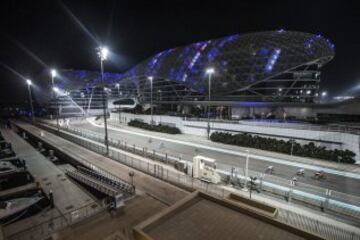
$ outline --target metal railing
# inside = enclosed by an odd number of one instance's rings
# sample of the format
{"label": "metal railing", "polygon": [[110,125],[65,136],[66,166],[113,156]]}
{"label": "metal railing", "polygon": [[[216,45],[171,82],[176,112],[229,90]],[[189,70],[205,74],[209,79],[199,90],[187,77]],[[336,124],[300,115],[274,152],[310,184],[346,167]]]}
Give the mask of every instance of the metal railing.
{"label": "metal railing", "polygon": [[[190,188],[199,190],[222,197],[226,197],[232,191],[229,191],[219,185],[211,184],[201,181],[174,169],[164,166],[163,162],[168,163],[174,161],[168,154],[157,154],[150,150],[133,145],[127,145],[126,142],[115,141],[109,138],[109,143],[114,147],[121,149],[147,157],[161,161],[161,163],[146,161],[128,155],[112,149],[109,152],[109,157],[114,160],[133,168],[176,185],[182,185]],[[344,209],[338,206],[333,206],[331,201],[332,197],[327,195],[325,189],[309,185],[305,185],[294,186],[280,178],[272,176],[264,177],[262,173],[249,171],[249,175],[259,176],[258,184],[260,193],[270,192],[282,196],[290,201],[294,200],[303,201],[308,201],[307,203],[321,207],[325,209],[344,213]],[[278,219],[300,228],[327,237],[327,239],[360,239],[360,236],[353,232],[345,230],[333,225],[323,223],[306,216],[291,211],[281,210],[288,212],[288,215],[284,214]],[[72,135],[61,131],[58,135],[75,143],[100,154],[104,155],[107,151],[103,145],[103,136],[93,133],[87,133],[78,129],[66,128],[64,129]],[[307,198],[296,192],[306,191],[307,194],[317,194],[322,200],[310,202]],[[356,219],[359,219],[359,212],[355,213],[346,212]],[[275,189],[270,185],[277,184],[284,187],[283,189],[279,188]],[[244,182],[244,176],[238,174],[238,178],[240,182]],[[349,195],[339,193],[338,197],[349,198]],[[54,127],[45,127],[47,130],[56,131]],[[352,199],[356,196],[351,196],[352,200],[356,202],[358,198]],[[296,216],[297,220],[291,219],[290,216]],[[315,222],[318,227],[314,228],[314,220]],[[268,184],[272,180],[271,184],[265,185],[265,180]]]}

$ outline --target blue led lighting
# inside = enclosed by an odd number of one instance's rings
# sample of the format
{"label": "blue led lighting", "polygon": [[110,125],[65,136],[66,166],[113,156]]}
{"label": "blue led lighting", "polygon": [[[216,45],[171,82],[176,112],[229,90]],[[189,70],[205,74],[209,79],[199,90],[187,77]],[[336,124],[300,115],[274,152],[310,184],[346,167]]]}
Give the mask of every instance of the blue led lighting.
{"label": "blue led lighting", "polygon": [[268,61],[265,67],[265,70],[268,72],[272,71],[273,68],[281,52],[281,49],[278,49],[278,48],[274,50],[272,54],[268,60]]}

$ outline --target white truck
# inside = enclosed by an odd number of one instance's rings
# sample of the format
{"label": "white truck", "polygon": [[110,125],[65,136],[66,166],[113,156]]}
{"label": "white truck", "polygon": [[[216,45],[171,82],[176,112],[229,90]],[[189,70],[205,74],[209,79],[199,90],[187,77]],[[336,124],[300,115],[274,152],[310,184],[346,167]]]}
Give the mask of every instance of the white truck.
{"label": "white truck", "polygon": [[194,156],[192,169],[193,177],[198,179],[216,184],[220,182],[221,181],[221,177],[220,176],[216,171],[216,160],[214,159],[208,158],[203,156],[197,155],[198,156]]}

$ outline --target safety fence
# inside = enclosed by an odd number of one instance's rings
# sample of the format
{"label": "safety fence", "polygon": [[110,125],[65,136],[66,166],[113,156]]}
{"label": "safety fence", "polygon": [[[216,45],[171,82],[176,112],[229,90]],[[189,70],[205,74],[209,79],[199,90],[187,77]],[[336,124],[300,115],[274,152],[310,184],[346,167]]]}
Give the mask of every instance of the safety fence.
{"label": "safety fence", "polygon": [[[114,148],[109,149],[108,157],[120,163],[128,166],[173,184],[199,190],[222,197],[228,196],[232,191],[228,190],[220,185],[216,185],[193,178],[183,172],[178,171],[162,163],[166,161],[172,161],[168,155],[156,155],[162,162],[151,161],[137,157],[133,157],[127,154],[120,152],[116,148],[121,148],[133,153],[144,154],[140,156],[153,156],[153,152],[133,145],[129,146],[125,143],[120,143],[109,138],[109,142]],[[328,239],[343,239],[360,240],[360,235],[354,232],[342,229],[337,226],[322,222],[307,216],[302,215],[294,211],[280,209],[279,220],[319,235],[324,236]],[[103,144],[103,137],[94,133],[89,134],[79,129],[67,128],[63,131],[57,132],[58,135],[88,149],[103,155],[106,155],[106,148]],[[269,184],[262,174],[259,174],[258,185],[258,189],[261,193],[266,192],[276,193],[283,196],[291,202],[301,196],[301,191],[296,189],[295,186],[279,188],[274,188],[275,183]],[[317,204],[328,210],[333,203],[325,198],[321,198]],[[52,127],[41,125],[45,129],[53,132],[57,130]],[[242,183],[244,183],[244,176],[239,174],[237,178]],[[258,174],[249,170],[249,175]],[[305,185],[300,187],[305,190]],[[353,217],[358,219],[358,215]],[[326,196],[326,192],[322,196]],[[305,194],[312,194],[308,192]],[[288,185],[281,183],[285,186]]]}

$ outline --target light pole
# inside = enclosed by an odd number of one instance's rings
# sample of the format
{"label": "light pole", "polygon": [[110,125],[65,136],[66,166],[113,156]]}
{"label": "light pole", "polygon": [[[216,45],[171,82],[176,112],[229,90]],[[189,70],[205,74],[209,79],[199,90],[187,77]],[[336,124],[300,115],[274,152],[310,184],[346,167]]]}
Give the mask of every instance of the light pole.
{"label": "light pole", "polygon": [[[162,101],[162,90],[160,89],[157,91],[159,95],[158,97],[158,101]],[[161,113],[160,108],[161,104],[159,104],[158,107],[158,114],[160,114],[160,124],[161,122]]]}
{"label": "light pole", "polygon": [[54,88],[54,78],[56,77],[57,73],[55,69],[52,69],[51,72],[51,78],[52,88]]}
{"label": "light pole", "polygon": [[[118,91],[118,96],[120,99],[120,85],[121,84],[117,83],[115,85]],[[121,114],[120,103],[118,107],[119,117],[119,125],[121,122]]]}
{"label": "light pole", "polygon": [[[54,85],[54,78],[56,77],[57,73],[55,69],[51,69],[51,89],[54,90],[55,86]],[[52,92],[52,97],[55,97],[56,99],[56,104],[58,108],[59,106],[58,107],[57,96],[57,92],[53,91],[50,92]],[[59,111],[57,111],[58,115],[57,118],[60,118],[59,117]],[[57,119],[57,123],[58,123],[58,119]]]}
{"label": "light pole", "polygon": [[32,94],[31,89],[32,81],[29,79],[27,79],[26,82],[28,86],[28,91],[30,104],[31,110],[31,118],[33,124],[34,122],[34,111],[32,99]]}
{"label": "light pole", "polygon": [[245,182],[243,190],[246,191],[248,191],[247,185],[248,179],[247,181],[248,176],[248,172],[249,158],[249,150],[245,150],[247,154],[246,156],[245,171]]}
{"label": "light pole", "polygon": [[153,77],[151,76],[147,78],[150,80],[151,92],[151,126],[153,123],[153,102],[152,98],[153,92]]}
{"label": "light pole", "polygon": [[59,89],[57,87],[53,87],[53,92],[55,92],[56,103],[57,109],[57,130],[59,133],[60,129],[59,121],[60,115],[60,108],[58,99],[58,95]]}
{"label": "light pole", "polygon": [[104,62],[107,58],[108,54],[108,49],[105,47],[99,47],[98,49],[97,47],[98,53],[98,55],[100,59],[101,71],[101,76],[102,88],[101,86],[102,94],[103,110],[104,124],[105,136],[104,141],[106,149],[106,155],[110,154],[109,153],[108,135],[107,124],[107,104],[105,92],[104,86],[105,88],[104,77],[104,73],[103,60]]}
{"label": "light pole", "polygon": [[212,68],[208,68],[207,70],[206,68],[206,73],[208,76],[208,106],[207,113],[208,117],[207,126],[207,138],[210,139],[210,108],[211,92],[211,78],[213,73],[214,75],[215,70]]}

